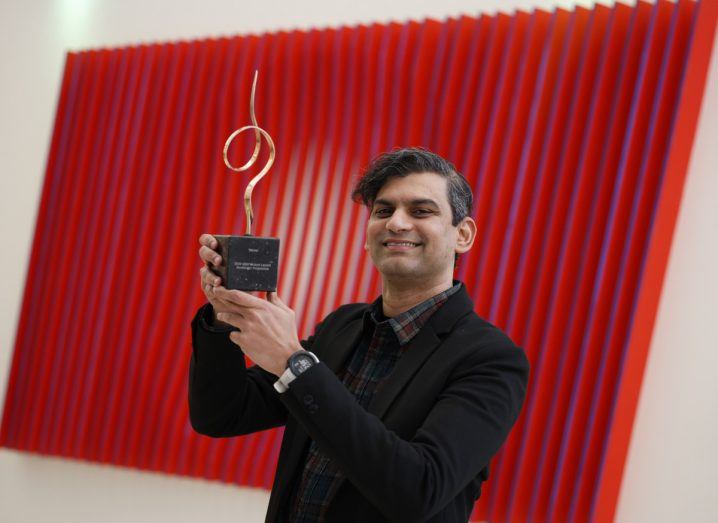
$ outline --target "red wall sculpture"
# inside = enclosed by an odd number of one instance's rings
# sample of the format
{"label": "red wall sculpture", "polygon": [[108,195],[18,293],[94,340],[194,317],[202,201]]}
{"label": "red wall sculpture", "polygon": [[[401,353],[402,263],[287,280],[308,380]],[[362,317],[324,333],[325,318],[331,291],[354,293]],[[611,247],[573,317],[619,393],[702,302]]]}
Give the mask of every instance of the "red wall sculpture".
{"label": "red wall sculpture", "polygon": [[[191,318],[201,302],[197,237],[203,232],[243,232],[242,192],[250,175],[231,175],[223,166],[221,152],[226,136],[249,121],[248,102],[253,70],[260,70],[257,105],[258,121],[274,138],[279,150],[275,167],[254,192],[259,234],[282,237],[280,294],[298,312],[300,335],[342,302],[372,300],[379,292],[379,281],[361,245],[366,211],[349,201],[351,183],[372,156],[396,146],[423,145],[453,160],[475,187],[479,241],[457,270],[475,300],[477,312],[507,331],[533,361],[527,406],[498,458],[473,517],[495,521],[609,521],[613,517],[645,362],[701,100],[716,21],[718,1],[704,0],[553,11],[302,31],[69,53],[63,78],[4,411],[0,443],[8,448],[270,488],[282,431],[218,441],[194,434],[188,423],[186,397]],[[251,137],[232,148],[238,164],[251,148]]]}

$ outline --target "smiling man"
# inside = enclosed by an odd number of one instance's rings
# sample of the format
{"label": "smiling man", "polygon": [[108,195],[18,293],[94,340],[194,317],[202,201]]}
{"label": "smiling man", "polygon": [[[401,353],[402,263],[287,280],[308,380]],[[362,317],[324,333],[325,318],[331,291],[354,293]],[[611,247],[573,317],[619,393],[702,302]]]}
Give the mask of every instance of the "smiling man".
{"label": "smiling man", "polygon": [[[369,208],[365,246],[382,278],[382,293],[372,304],[346,304],[327,316],[307,340],[298,341],[293,311],[273,292],[264,299],[239,291],[225,289],[218,277],[207,268],[220,262],[213,236],[200,236],[201,282],[209,303],[202,306],[192,322],[193,351],[190,366],[189,399],[191,423],[197,432],[216,437],[236,436],[283,425],[285,430],[266,521],[349,522],[407,521],[466,522],[488,476],[488,463],[504,442],[523,405],[529,369],[525,353],[497,328],[476,315],[463,283],[452,279],[457,258],[472,247],[477,228],[471,216],[472,196],[468,183],[448,161],[424,149],[410,148],[383,154],[370,164],[354,190],[353,198]],[[245,367],[244,353],[256,364]]]}

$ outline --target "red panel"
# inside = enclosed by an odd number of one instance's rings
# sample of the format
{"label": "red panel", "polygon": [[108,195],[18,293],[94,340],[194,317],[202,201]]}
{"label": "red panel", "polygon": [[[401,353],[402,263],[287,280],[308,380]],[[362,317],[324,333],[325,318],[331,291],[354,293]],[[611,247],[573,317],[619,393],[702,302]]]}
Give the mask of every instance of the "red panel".
{"label": "red panel", "polygon": [[[707,71],[714,40],[718,15],[718,2],[712,0],[695,3],[693,18],[690,22],[690,33],[684,42],[686,55],[680,63],[680,83],[674,84],[679,90],[671,115],[671,128],[661,169],[663,173],[649,238],[630,334],[627,341],[607,434],[592,509],[596,521],[613,521],[618,495],[646,361],[676,220],[683,190],[684,182],[704,90]],[[674,40],[673,49],[679,49],[682,44]],[[681,8],[686,9],[691,2],[681,2]],[[670,59],[676,61],[676,54]],[[666,75],[666,85],[670,77]]]}
{"label": "red panel", "polygon": [[[229,233],[245,229],[241,195],[249,175],[228,174],[221,161],[223,139],[249,119],[247,103],[253,70],[260,69],[256,116],[279,145],[275,168],[255,192],[256,234],[281,237],[280,294],[297,311],[301,336],[341,303],[374,299],[381,283],[363,247],[366,211],[348,198],[357,175],[375,154],[398,146],[423,145],[452,159],[474,187],[479,236],[475,248],[460,261],[458,274],[468,285],[479,313],[503,329],[526,350],[533,365],[529,393],[522,416],[494,463],[473,517],[494,521],[611,521],[613,515],[711,51],[718,1],[658,3],[562,10],[290,32],[70,53],[67,58],[46,172],[0,434],[5,447],[270,488],[283,430],[219,440],[197,436],[188,425],[186,402],[189,320],[203,300],[198,284],[197,237],[203,232]],[[253,140],[246,135],[229,152],[236,161],[244,160]]]}

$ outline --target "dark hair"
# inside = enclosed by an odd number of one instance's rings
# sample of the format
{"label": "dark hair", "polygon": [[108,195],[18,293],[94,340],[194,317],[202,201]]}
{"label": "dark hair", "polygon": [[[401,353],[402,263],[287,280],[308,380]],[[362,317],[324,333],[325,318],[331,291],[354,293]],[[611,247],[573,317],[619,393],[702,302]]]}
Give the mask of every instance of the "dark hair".
{"label": "dark hair", "polygon": [[458,225],[462,219],[471,214],[473,201],[472,191],[465,177],[459,173],[453,164],[440,156],[428,150],[416,147],[398,149],[381,154],[370,163],[357,183],[352,193],[352,201],[371,207],[380,190],[391,177],[405,177],[411,174],[428,172],[437,174],[447,179],[447,195],[452,211],[452,226]]}

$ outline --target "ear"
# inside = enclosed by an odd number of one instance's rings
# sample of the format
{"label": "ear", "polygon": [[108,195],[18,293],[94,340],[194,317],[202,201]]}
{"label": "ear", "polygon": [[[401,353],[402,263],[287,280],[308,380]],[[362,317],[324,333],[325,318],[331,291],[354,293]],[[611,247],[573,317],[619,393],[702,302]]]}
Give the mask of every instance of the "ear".
{"label": "ear", "polygon": [[466,216],[457,226],[457,241],[455,249],[456,253],[461,254],[470,250],[473,245],[477,232],[477,226],[474,220],[470,216]]}

